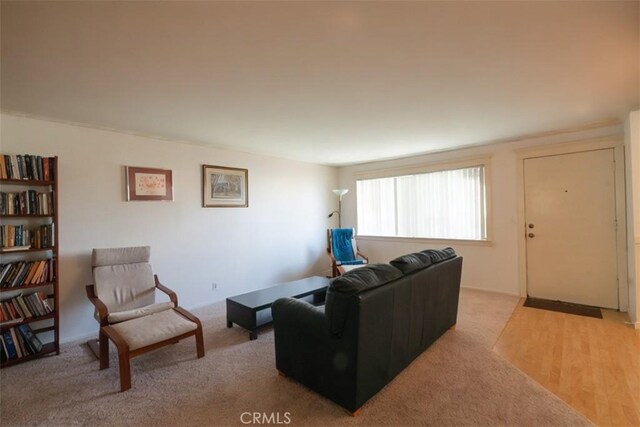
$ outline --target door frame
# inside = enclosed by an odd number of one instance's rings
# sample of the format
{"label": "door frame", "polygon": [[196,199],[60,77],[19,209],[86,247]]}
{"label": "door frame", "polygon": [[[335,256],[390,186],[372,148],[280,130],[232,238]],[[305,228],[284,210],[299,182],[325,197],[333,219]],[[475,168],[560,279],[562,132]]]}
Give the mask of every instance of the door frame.
{"label": "door frame", "polygon": [[599,138],[575,141],[571,142],[528,147],[516,150],[517,162],[518,220],[518,252],[519,288],[521,297],[527,297],[527,281],[525,205],[524,166],[525,159],[606,149],[613,149],[615,166],[614,173],[615,186],[616,236],[616,252],[618,279],[618,295],[619,311],[627,312],[629,306],[626,235],[626,210],[624,144],[623,136],[609,136]]}

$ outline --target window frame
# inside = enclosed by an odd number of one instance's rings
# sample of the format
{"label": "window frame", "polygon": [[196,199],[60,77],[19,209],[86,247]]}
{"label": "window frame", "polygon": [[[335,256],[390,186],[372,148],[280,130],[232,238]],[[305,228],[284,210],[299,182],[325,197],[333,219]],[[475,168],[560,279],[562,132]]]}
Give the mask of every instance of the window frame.
{"label": "window frame", "polygon": [[[484,170],[485,202],[486,216],[486,239],[479,240],[447,238],[414,237],[394,236],[382,236],[361,234],[357,226],[357,238],[367,241],[380,241],[414,243],[460,244],[476,246],[493,246],[492,205],[492,178],[491,157],[484,156],[457,160],[433,162],[390,168],[361,171],[354,174],[355,186],[357,190],[357,181],[362,180],[386,178],[392,178],[401,176],[422,174],[436,172],[482,166]],[[358,200],[356,194],[356,212]],[[356,222],[360,219],[356,217]]]}

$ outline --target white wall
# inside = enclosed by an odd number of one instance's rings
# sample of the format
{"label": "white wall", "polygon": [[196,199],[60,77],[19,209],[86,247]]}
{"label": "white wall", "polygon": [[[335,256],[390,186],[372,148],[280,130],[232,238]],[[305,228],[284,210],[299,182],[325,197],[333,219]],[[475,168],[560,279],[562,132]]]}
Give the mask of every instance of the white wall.
{"label": "white wall", "polygon": [[525,147],[581,140],[604,136],[619,135],[622,141],[622,125],[617,125],[574,132],[561,132],[551,135],[512,142],[474,147],[429,155],[344,167],[339,169],[339,184],[341,188],[348,188],[352,190],[343,199],[343,225],[357,227],[356,202],[355,193],[356,181],[353,175],[359,172],[390,168],[404,167],[442,161],[450,161],[489,155],[491,159],[492,217],[493,234],[491,244],[466,243],[456,242],[412,241],[389,238],[362,238],[358,240],[359,248],[374,262],[387,262],[395,257],[427,248],[439,248],[451,245],[464,259],[462,286],[519,295],[518,246],[518,203],[516,150]]}
{"label": "white wall", "polygon": [[640,317],[638,311],[640,307],[640,293],[638,289],[638,273],[640,273],[640,111],[635,111],[630,114],[625,124],[625,140],[627,196],[627,235],[629,275],[629,299],[630,303],[629,314],[632,323],[634,323],[636,328],[640,328]]}
{"label": "white wall", "polygon": [[[94,334],[97,330],[92,309],[85,295],[85,285],[91,282],[90,256],[92,248],[150,245],[152,266],[162,282],[177,292],[181,306],[187,308],[205,305],[232,295],[314,274],[323,274],[328,267],[325,251],[326,243],[327,214],[335,208],[336,199],[330,190],[336,186],[337,173],[335,168],[96,129],[6,114],[1,114],[0,152],[4,154],[34,154],[59,157],[59,226],[61,317],[61,341],[67,341]],[[247,168],[249,172],[249,208],[201,208],[201,168],[202,164]],[[164,168],[173,170],[174,202],[125,202],[124,165]],[[212,281],[219,284],[217,291],[212,291]]]}

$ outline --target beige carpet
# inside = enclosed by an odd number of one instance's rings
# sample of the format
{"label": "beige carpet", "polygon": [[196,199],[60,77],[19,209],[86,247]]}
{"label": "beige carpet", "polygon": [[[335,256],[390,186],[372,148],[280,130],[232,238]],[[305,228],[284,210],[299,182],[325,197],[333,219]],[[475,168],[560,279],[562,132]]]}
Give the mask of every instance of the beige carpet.
{"label": "beige carpet", "polygon": [[227,330],[224,303],[219,303],[197,311],[205,327],[206,357],[197,361],[193,339],[137,358],[132,363],[132,389],[120,394],[115,350],[111,350],[111,369],[98,371],[98,363],[81,343],[65,345],[61,355],[19,365],[0,371],[0,423],[4,426],[40,425],[63,426],[79,425],[110,426],[178,425],[183,426],[242,425],[241,416],[243,412],[259,412],[278,417],[281,423],[291,420],[290,425],[525,425],[590,425],[588,420],[490,350],[515,306],[518,298],[477,291],[462,290],[457,329],[449,331],[364,406],[360,417],[350,417],[341,408],[291,380],[277,376],[274,359],[273,332],[267,328],[256,341],[249,342],[246,331],[236,327]]}

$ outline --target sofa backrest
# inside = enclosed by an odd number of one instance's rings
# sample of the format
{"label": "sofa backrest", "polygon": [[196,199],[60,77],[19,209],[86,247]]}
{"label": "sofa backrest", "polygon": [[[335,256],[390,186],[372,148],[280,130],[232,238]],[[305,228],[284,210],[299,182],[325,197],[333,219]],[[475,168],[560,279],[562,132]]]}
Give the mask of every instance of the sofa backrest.
{"label": "sofa backrest", "polygon": [[340,336],[344,330],[351,299],[358,294],[377,287],[385,285],[392,281],[402,277],[402,272],[391,265],[385,264],[370,264],[370,265],[354,270],[340,276],[332,281],[327,291],[325,306],[325,315],[328,325],[329,330],[333,335]]}

